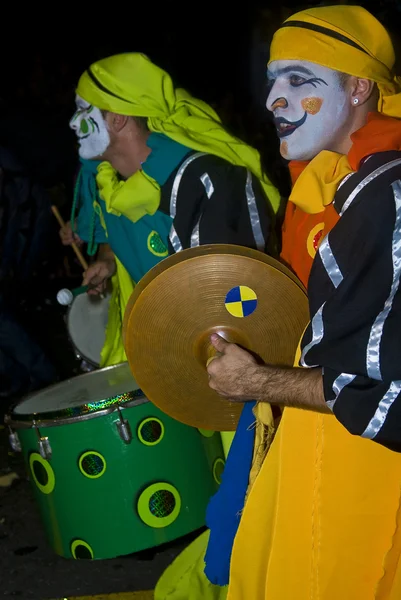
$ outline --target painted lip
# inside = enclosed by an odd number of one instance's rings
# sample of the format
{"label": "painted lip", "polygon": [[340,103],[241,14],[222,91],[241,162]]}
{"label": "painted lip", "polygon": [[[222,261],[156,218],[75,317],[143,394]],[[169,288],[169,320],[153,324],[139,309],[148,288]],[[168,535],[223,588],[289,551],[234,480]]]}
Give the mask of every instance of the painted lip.
{"label": "painted lip", "polygon": [[307,117],[307,113],[305,112],[303,117],[299,120],[294,122],[289,121],[282,117],[278,117],[274,118],[274,121],[278,137],[280,138],[289,136],[299,127],[305,123]]}

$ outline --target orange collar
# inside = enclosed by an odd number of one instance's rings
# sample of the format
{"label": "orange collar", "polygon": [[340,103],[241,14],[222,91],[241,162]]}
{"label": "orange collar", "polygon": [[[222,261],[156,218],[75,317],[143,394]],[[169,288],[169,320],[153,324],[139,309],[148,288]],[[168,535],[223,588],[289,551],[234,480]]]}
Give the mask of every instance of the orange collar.
{"label": "orange collar", "polygon": [[[355,133],[351,135],[352,146],[348,155],[348,161],[353,171],[357,171],[362,161],[370,155],[380,152],[395,150],[401,150],[401,120],[387,116],[377,112],[368,113],[367,123]],[[310,161],[290,161],[289,166],[293,187],[299,176],[308,165]]]}

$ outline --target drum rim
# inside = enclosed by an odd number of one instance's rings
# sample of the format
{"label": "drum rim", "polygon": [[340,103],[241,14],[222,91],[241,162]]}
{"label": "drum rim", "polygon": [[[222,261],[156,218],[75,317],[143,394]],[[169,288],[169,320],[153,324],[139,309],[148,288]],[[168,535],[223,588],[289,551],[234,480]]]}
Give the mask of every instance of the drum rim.
{"label": "drum rim", "polygon": [[[77,296],[73,301],[71,305],[68,306],[68,309],[65,315],[65,321],[68,339],[69,339],[70,343],[74,350],[77,358],[83,360],[98,369],[100,365],[100,361],[95,361],[84,354],[79,348],[72,338],[71,332],[70,334],[71,329],[69,325],[70,321],[70,315],[73,309],[74,302],[81,296]],[[105,299],[108,299],[110,305],[111,296],[111,292],[106,292]]]}
{"label": "drum rim", "polygon": [[[109,415],[115,412],[121,411],[150,402],[146,396],[142,395],[138,397],[120,404],[116,404],[106,409],[91,412],[80,415],[56,417],[48,419],[42,419],[38,418],[42,413],[35,413],[24,415],[22,419],[13,417],[11,412],[6,414],[4,420],[6,425],[13,429],[48,428],[71,424],[77,422],[81,422]],[[54,415],[54,413],[47,413],[50,415]],[[10,408],[15,408],[16,404]]]}
{"label": "drum rim", "polygon": [[[38,412],[19,414],[15,414],[15,409],[25,401],[39,394],[45,390],[38,390],[25,396],[18,402],[14,403],[6,414],[4,420],[6,424],[15,428],[28,427],[38,427],[40,422],[44,426],[54,426],[78,421],[82,421],[99,416],[104,416],[117,410],[132,407],[149,401],[141,389],[135,389],[88,404],[83,404],[73,407],[45,412]],[[67,384],[79,378],[82,379],[88,378],[97,372],[101,371],[106,372],[115,370],[125,365],[129,368],[128,362],[126,361],[115,365],[111,365],[100,370],[78,375],[44,388],[47,391],[51,391],[59,387],[63,384]],[[115,401],[110,405],[101,409],[101,403]],[[118,399],[126,395],[128,398],[124,401],[119,401]],[[75,409],[75,414],[70,413]]]}

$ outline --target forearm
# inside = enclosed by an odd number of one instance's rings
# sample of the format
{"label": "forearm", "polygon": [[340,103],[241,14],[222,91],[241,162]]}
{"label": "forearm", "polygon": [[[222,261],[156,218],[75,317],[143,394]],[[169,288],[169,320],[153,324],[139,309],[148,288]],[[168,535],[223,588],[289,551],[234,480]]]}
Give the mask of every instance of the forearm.
{"label": "forearm", "polygon": [[282,406],[301,408],[320,412],[331,413],[326,403],[324,395],[322,368],[301,368],[277,367],[270,365],[258,365],[253,356],[238,346],[227,342],[217,334],[211,335],[211,341],[220,356],[215,358],[207,367],[210,387],[220,395],[234,401],[241,401],[254,400]]}
{"label": "forearm", "polygon": [[308,369],[277,367],[264,365],[262,366],[256,366],[253,380],[249,383],[254,389],[254,396],[257,401],[266,402],[284,407],[292,407],[316,411],[320,412],[331,413],[325,401],[323,389],[323,380],[321,368]]}
{"label": "forearm", "polygon": [[96,260],[96,261],[92,263],[84,273],[83,281],[83,285],[89,285],[89,294],[103,293],[106,288],[107,280],[111,278],[116,272],[117,265],[114,254],[108,244],[100,244]]}
{"label": "forearm", "polygon": [[115,257],[113,252],[109,244],[101,243],[103,244],[99,244],[99,247],[97,256],[97,260],[102,261],[115,261]]}

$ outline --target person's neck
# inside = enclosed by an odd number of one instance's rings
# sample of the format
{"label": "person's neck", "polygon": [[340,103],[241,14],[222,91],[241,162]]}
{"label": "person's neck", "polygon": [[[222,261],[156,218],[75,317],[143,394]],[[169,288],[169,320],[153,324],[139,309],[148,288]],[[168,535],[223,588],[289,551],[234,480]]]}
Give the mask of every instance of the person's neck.
{"label": "person's neck", "polygon": [[335,148],[333,148],[333,151],[346,155],[351,151],[352,143],[351,136],[365,125],[366,125],[369,112],[372,112],[372,108],[367,104],[366,106],[361,106],[360,109],[356,109],[354,118],[352,122],[349,126],[343,137],[339,141]]}
{"label": "person's neck", "polygon": [[139,141],[138,139],[134,140],[127,139],[118,149],[115,149],[107,159],[121,176],[126,180],[142,168],[141,167],[151,152],[151,150],[146,143],[148,136],[147,134]]}

